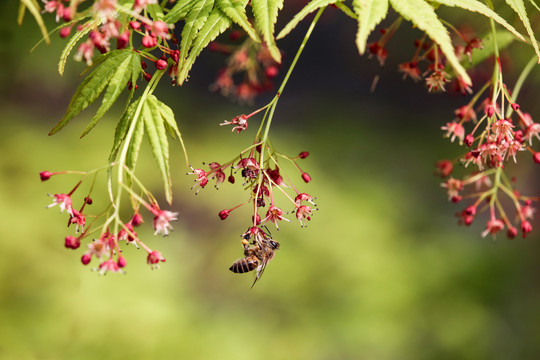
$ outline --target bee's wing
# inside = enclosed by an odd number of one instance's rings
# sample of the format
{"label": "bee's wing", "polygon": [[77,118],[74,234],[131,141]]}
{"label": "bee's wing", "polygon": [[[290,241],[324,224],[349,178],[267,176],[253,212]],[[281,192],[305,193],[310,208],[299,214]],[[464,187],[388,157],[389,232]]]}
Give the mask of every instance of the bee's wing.
{"label": "bee's wing", "polygon": [[264,271],[269,261],[274,257],[274,253],[273,252],[267,256],[264,256],[257,268],[257,271],[255,279],[252,285],[252,288],[261,276],[262,277]]}

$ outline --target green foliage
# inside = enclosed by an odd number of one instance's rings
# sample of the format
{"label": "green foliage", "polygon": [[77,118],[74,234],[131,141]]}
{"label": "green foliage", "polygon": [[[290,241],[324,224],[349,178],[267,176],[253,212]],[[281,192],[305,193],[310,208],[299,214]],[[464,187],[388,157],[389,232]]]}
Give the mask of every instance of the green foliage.
{"label": "green foliage", "polygon": [[97,21],[90,21],[79,31],[78,31],[70,38],[61,54],[60,59],[58,66],[59,75],[63,75],[67,59],[72,50],[79,41],[81,39],[92,30],[93,26],[97,25]]}
{"label": "green foliage", "polygon": [[437,0],[436,2],[443,5],[451,7],[458,7],[462,8],[471,12],[476,12],[484,15],[487,17],[492,19],[504,27],[512,33],[518,38],[522,40],[525,40],[523,36],[512,26],[509,24],[501,17],[498,14],[482,3],[476,0]]}
{"label": "green foliage", "polygon": [[246,13],[245,8],[249,0],[217,0],[217,4],[221,11],[226,15],[234,22],[243,28],[243,29],[255,42],[260,42],[260,39],[255,30],[250,23],[247,17]]}
{"label": "green foliage", "polygon": [[176,3],[164,17],[162,20],[170,24],[173,24],[181,20],[185,19],[187,15],[195,4],[199,2],[199,0],[188,0],[184,1],[180,1]]}
{"label": "green foliage", "polygon": [[522,0],[505,0],[508,5],[516,12],[524,25],[529,36],[533,47],[538,57],[540,63],[540,50],[537,42],[535,38],[534,32],[531,27],[530,23],[524,4]]}
{"label": "green foliage", "polygon": [[[204,16],[204,22],[201,22],[201,26],[200,30],[197,30],[197,36],[193,36],[191,39],[194,45],[188,44],[192,47],[187,57],[179,63],[177,79],[178,83],[181,84],[186,80],[195,60],[206,46],[213,40],[227,29],[231,24],[231,20],[217,7],[212,10],[210,14]],[[182,54],[186,54],[187,50],[184,47],[181,51],[181,59],[183,59]],[[191,37],[191,31],[186,35]],[[193,24],[189,28],[194,29]],[[184,35],[185,28],[182,33]]]}
{"label": "green foliage", "polygon": [[313,0],[304,7],[301,11],[297,13],[291,21],[281,30],[276,39],[280,39],[284,37],[292,31],[298,24],[300,22],[308,15],[318,9],[337,2],[339,0]]}
{"label": "green foliage", "polygon": [[37,0],[20,0],[18,19],[18,24],[21,25],[25,14],[25,9],[28,9],[34,18],[39,27],[46,42],[48,45],[50,42],[50,40],[48,32],[41,15],[41,9]]}
{"label": "green foliage", "polygon": [[388,11],[388,0],[369,0],[365,1],[361,0],[353,0],[353,6],[354,10],[358,17],[358,29],[356,37],[356,43],[361,55],[365,52],[367,40],[369,35],[381,21],[385,18]]}
{"label": "green foliage", "polygon": [[276,62],[281,63],[281,54],[275,42],[274,35],[274,29],[279,10],[283,7],[283,0],[252,0],[252,9],[256,22],[256,26],[262,34],[270,53]]}
{"label": "green foliage", "polygon": [[96,125],[99,120],[117,99],[120,94],[127,85],[130,80],[135,87],[133,80],[137,78],[141,70],[140,61],[140,55],[131,49],[125,49],[112,51],[104,55],[97,60],[93,70],[80,85],[72,98],[65,115],[54,128],[50,131],[49,135],[53,135],[60,130],[66,125],[79,113],[97,100],[101,93],[107,88],[100,107],[88,126],[81,136],[85,135]]}
{"label": "green foliage", "polygon": [[[116,158],[121,145],[128,140],[126,155],[126,165],[130,170],[134,170],[137,162],[144,135],[146,133],[150,145],[158,166],[163,181],[166,198],[170,204],[172,201],[172,182],[170,173],[169,158],[169,146],[167,136],[167,131],[173,139],[177,135],[182,143],[181,135],[177,126],[172,109],[160,101],[153,95],[149,95],[133,102],[125,112],[119,122],[116,128],[113,146],[108,161],[113,162]],[[128,139],[128,135],[131,127],[133,127],[133,132]],[[143,102],[141,106],[141,99]]]}
{"label": "green foliage", "polygon": [[161,175],[162,176],[166,199],[170,203],[172,203],[172,181],[170,173],[169,160],[169,146],[165,124],[175,123],[174,119],[165,119],[167,112],[159,111],[164,105],[154,95],[149,95],[143,105],[141,115],[145,131]]}

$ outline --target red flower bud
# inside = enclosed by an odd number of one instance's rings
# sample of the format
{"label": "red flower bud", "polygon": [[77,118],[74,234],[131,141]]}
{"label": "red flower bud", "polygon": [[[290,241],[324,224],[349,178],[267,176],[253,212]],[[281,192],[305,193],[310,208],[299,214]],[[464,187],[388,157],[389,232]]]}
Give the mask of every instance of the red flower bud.
{"label": "red flower bud", "polygon": [[518,231],[515,227],[511,226],[513,227],[509,227],[507,233],[507,238],[512,239],[514,239],[517,235]]}
{"label": "red flower bud", "polygon": [[168,65],[167,61],[162,59],[160,59],[155,62],[156,69],[157,68],[159,70],[164,70]]}
{"label": "red flower bud", "polygon": [[235,182],[235,179],[233,175],[230,175],[228,178],[228,182],[232,184],[236,183]]}
{"label": "red flower bud", "polygon": [[54,174],[48,171],[43,171],[41,172],[40,173],[40,177],[41,181],[45,181],[49,179],[50,179],[50,177]]}
{"label": "red flower bud", "polygon": [[80,239],[73,236],[67,236],[65,239],[65,246],[66,248],[75,249],[79,248],[81,243],[80,244]]}
{"label": "red flower bud", "polygon": [[124,268],[125,267],[127,263],[125,258],[121,256],[119,256],[117,263],[120,268]]}
{"label": "red flower bud", "polygon": [[298,158],[304,159],[308,157],[309,156],[309,152],[305,151],[301,152],[298,156],[300,157]]}
{"label": "red flower bud", "polygon": [[138,226],[142,224],[144,222],[142,216],[141,217],[140,213],[135,213],[132,218],[131,220],[131,224],[134,226]]}
{"label": "red flower bud", "polygon": [[91,260],[91,255],[90,253],[86,253],[81,257],[81,261],[83,265],[87,265]]}
{"label": "red flower bud", "polygon": [[536,164],[540,164],[540,152],[537,152],[533,154],[533,160]]}
{"label": "red flower bud", "polygon": [[303,182],[309,183],[311,180],[311,178],[309,174],[304,172],[303,174],[302,172],[302,176],[301,174],[303,180],[305,181]]}
{"label": "red flower bud", "polygon": [[221,220],[224,220],[229,216],[230,210],[223,210],[219,212],[218,216],[219,216]]}

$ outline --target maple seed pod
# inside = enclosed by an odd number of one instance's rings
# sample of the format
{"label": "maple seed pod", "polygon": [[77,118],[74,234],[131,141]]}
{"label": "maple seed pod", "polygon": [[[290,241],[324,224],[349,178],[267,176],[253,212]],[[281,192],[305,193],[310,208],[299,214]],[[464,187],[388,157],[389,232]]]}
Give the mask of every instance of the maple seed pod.
{"label": "maple seed pod", "polygon": [[299,155],[298,155],[300,159],[304,159],[308,157],[309,156],[309,152],[305,151],[302,152],[301,151]]}
{"label": "maple seed pod", "polygon": [[156,69],[157,68],[159,70],[164,70],[168,65],[167,61],[163,59],[160,59],[155,62]]}
{"label": "maple seed pod", "polygon": [[221,220],[224,220],[229,216],[230,210],[223,210],[219,212],[218,216],[219,216]]}
{"label": "maple seed pod", "polygon": [[86,264],[90,263],[91,259],[91,255],[90,253],[86,253],[81,257],[81,261],[83,265],[88,265]]}
{"label": "maple seed pod", "polygon": [[45,181],[49,179],[50,179],[50,177],[54,174],[48,171],[43,171],[41,172],[40,173],[40,177],[41,181]]}
{"label": "maple seed pod", "polygon": [[304,172],[301,176],[305,183],[309,183],[311,180],[311,178],[309,174]]}

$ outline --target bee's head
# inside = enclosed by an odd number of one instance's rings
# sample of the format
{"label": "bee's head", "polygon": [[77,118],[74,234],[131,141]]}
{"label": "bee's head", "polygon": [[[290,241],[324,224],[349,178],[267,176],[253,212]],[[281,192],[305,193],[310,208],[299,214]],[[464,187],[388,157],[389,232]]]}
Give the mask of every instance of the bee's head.
{"label": "bee's head", "polygon": [[271,240],[270,239],[268,243],[270,247],[274,250],[280,249],[279,248],[280,245],[277,241]]}

